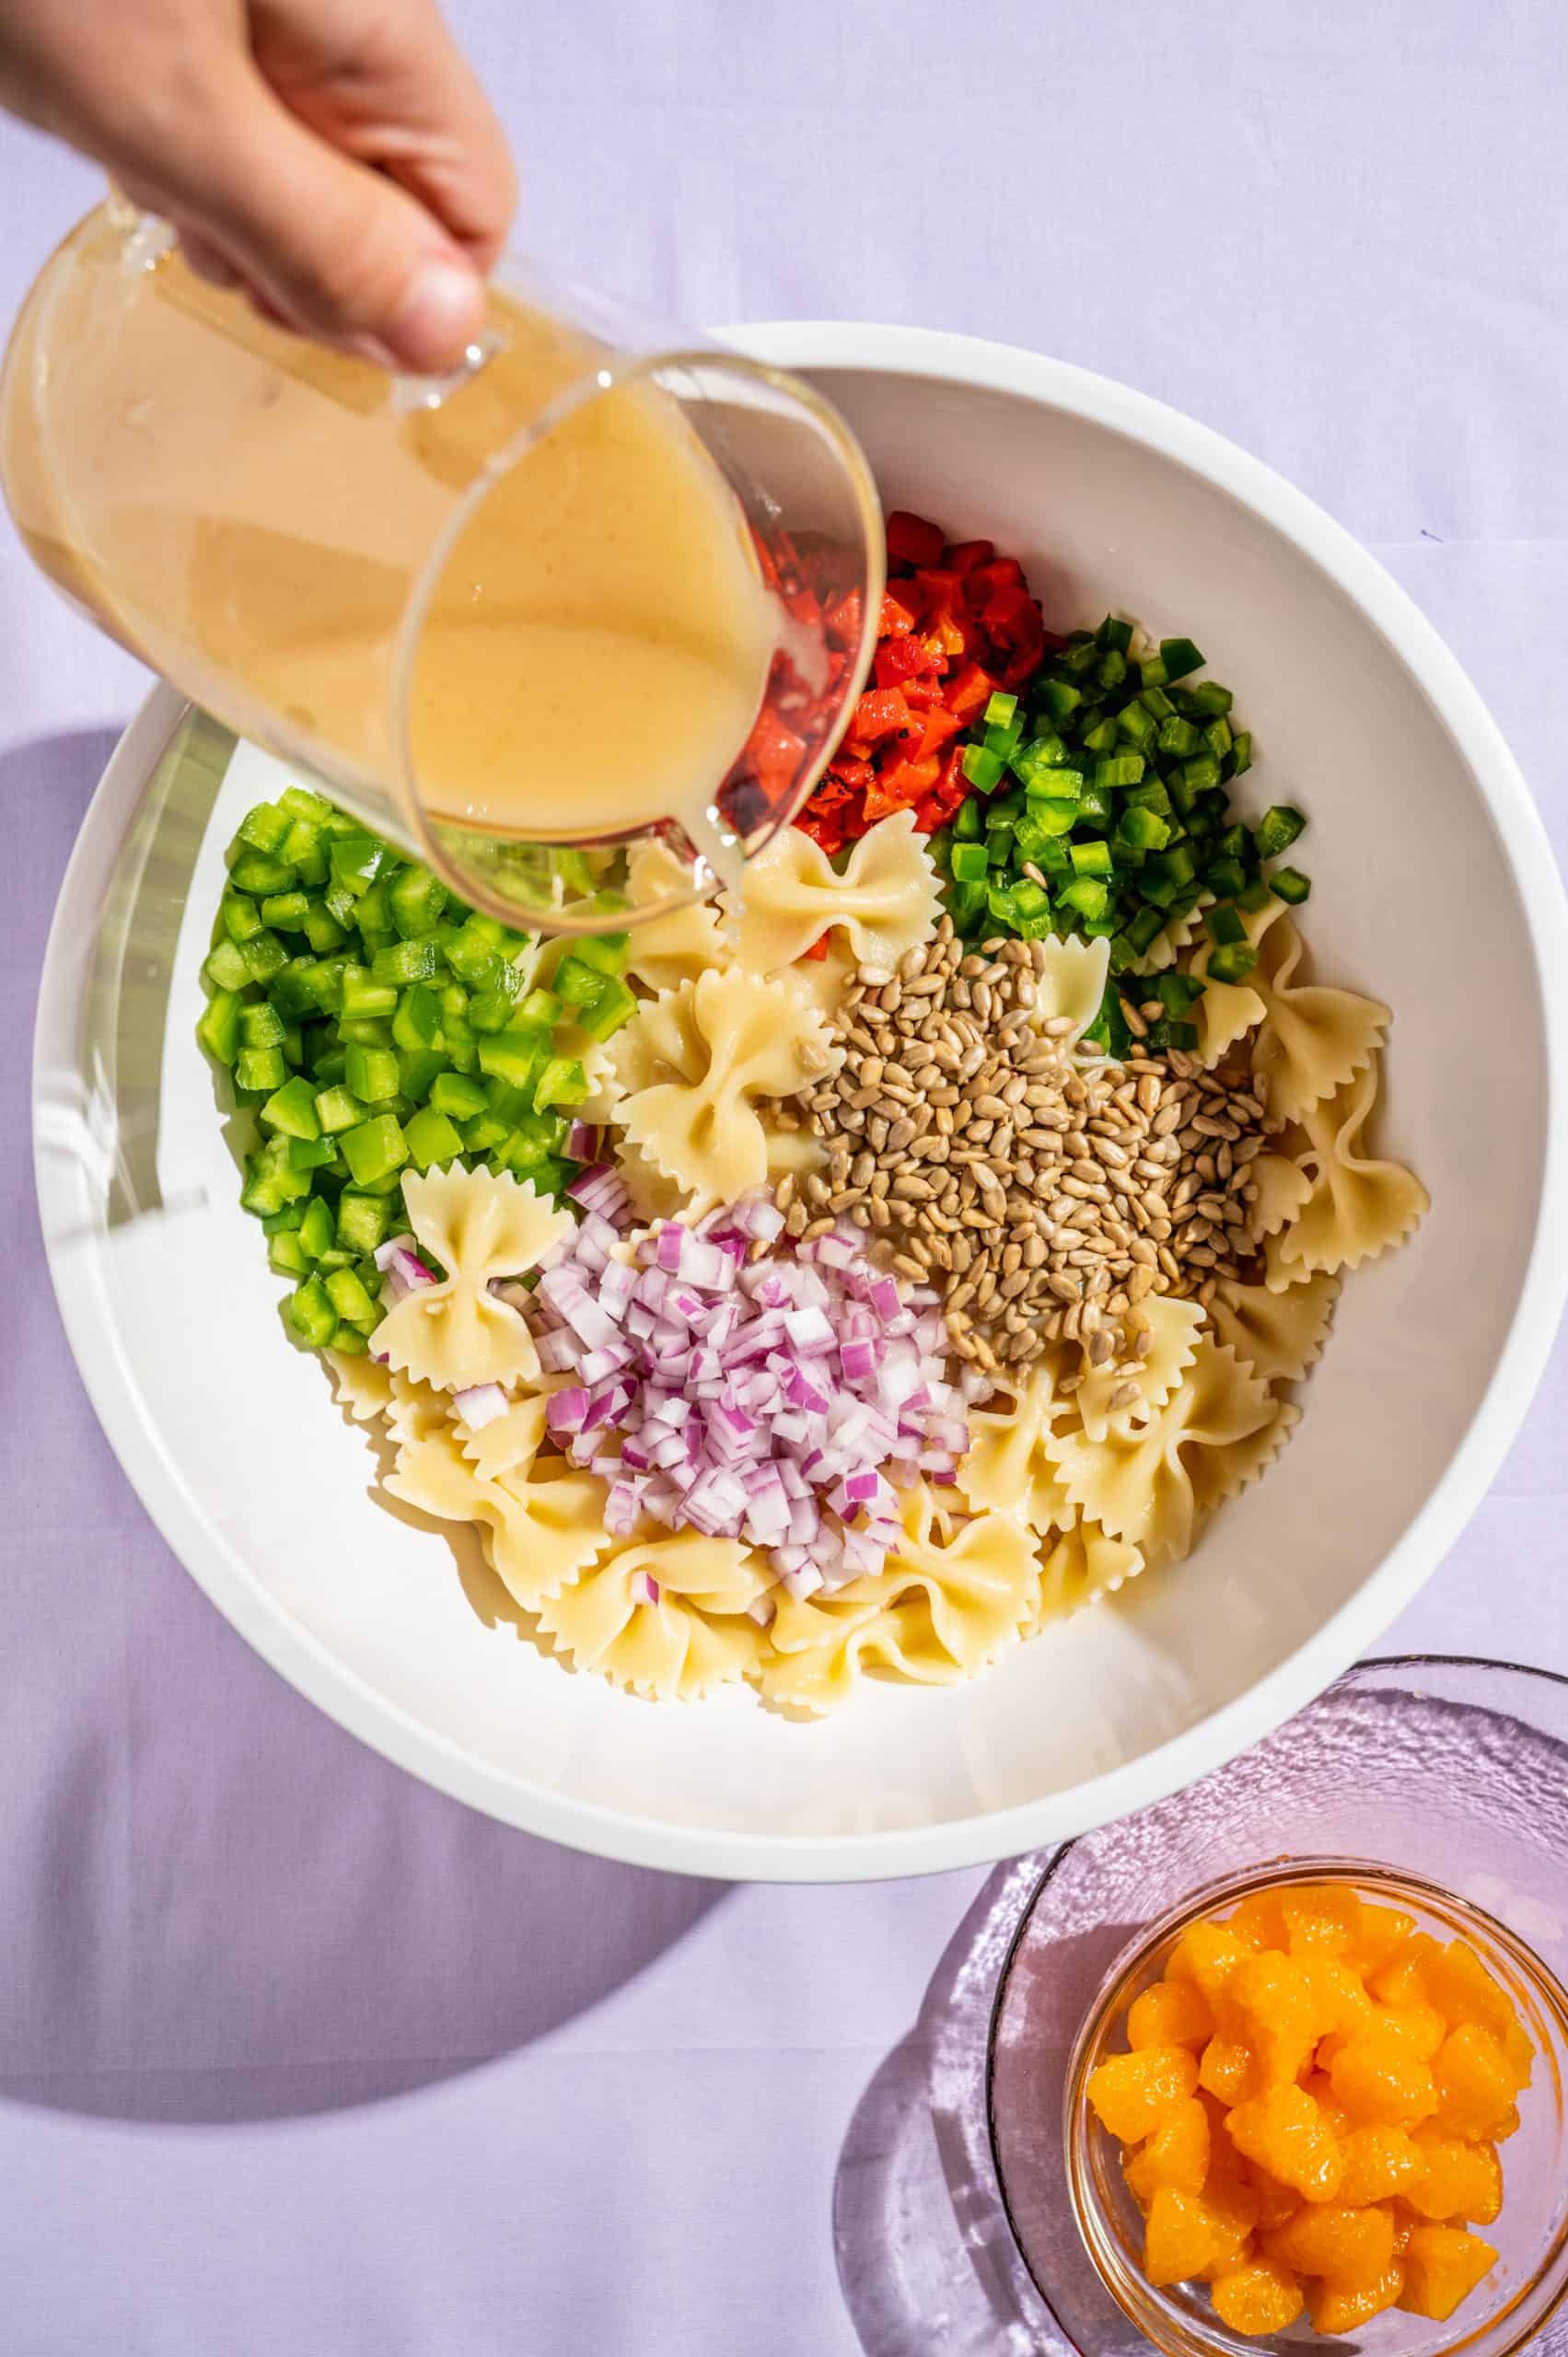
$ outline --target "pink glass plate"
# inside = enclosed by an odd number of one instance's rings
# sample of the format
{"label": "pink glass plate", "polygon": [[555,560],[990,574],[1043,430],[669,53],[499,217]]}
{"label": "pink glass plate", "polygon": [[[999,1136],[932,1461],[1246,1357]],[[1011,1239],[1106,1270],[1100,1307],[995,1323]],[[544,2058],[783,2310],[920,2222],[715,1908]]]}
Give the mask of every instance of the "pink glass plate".
{"label": "pink glass plate", "polygon": [[[988,2116],[1000,2197],[1028,2273],[1062,2334],[1036,2345],[1075,2348],[1089,2357],[1133,2357],[1147,2347],[1107,2292],[1086,2255],[1068,2204],[1063,2153],[1063,2096],[1071,2047],[1113,1961],[1144,1927],[1203,1884],[1294,1856],[1346,1856],[1394,1865],[1446,1887],[1506,1923],[1562,1979],[1568,1979],[1568,1679],[1486,1661],[1416,1657],[1364,1664],[1267,1740],[1185,1792],[1058,1851],[1023,1910],[998,1986],[988,2054]],[[1568,2322],[1561,2314],[1532,2344],[1543,2352],[1568,2352]]]}
{"label": "pink glass plate", "polygon": [[[990,1875],[952,1939],[909,2036],[884,2061],[859,2104],[842,2149],[835,2185],[834,2231],[841,2285],[867,2357],[1119,2357],[1147,2353],[1093,2273],[1070,2217],[1062,2166],[1061,2099],[1070,2048],[1112,1960],[1140,1928],[1202,1885],[1290,1852],[1377,1858],[1424,1875],[1494,1913],[1568,1980],[1568,1679],[1490,1661],[1413,1657],[1365,1663],[1262,1744],[1185,1792],[1052,1852],[1018,1858]],[[1536,2341],[1543,2357],[1568,2357],[1568,2318],[1560,2316]]]}

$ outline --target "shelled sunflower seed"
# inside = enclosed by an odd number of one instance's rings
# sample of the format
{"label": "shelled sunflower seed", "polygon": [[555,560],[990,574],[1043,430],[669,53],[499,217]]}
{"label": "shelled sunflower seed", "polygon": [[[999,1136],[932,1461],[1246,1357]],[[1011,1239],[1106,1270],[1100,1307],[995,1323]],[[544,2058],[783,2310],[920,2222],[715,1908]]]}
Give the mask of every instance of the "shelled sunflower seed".
{"label": "shelled sunflower seed", "polygon": [[895,971],[863,964],[853,978],[835,1026],[844,1062],[796,1100],[803,1123],[826,1147],[828,1169],[783,1182],[777,1199],[793,1236],[822,1234],[843,1215],[882,1238],[898,1273],[938,1287],[956,1350],[987,1372],[1027,1368],[1051,1342],[1076,1341],[1091,1364],[1135,1366],[1148,1338],[1140,1305],[1152,1294],[1193,1295],[1206,1305],[1219,1281],[1246,1274],[1259,1249],[1250,1166],[1273,1129],[1261,1080],[1228,1067],[1211,1073],[1179,1051],[1109,1063],[1074,1058],[1068,1018],[1038,1019],[1036,1004],[1044,945],[996,938],[968,950],[945,917],[932,944],[908,951]]}

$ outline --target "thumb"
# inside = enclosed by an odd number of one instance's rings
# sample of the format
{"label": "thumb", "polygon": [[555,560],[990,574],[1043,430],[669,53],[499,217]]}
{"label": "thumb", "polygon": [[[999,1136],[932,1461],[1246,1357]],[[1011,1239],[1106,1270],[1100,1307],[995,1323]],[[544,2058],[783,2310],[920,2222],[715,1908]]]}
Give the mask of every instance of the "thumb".
{"label": "thumb", "polygon": [[165,150],[159,177],[169,190],[169,210],[258,292],[272,309],[302,332],[347,345],[372,359],[424,375],[455,367],[483,325],[484,287],[473,261],[417,199],[386,177],[326,143],[282,106],[258,75],[242,75],[199,129],[200,152],[183,163]]}

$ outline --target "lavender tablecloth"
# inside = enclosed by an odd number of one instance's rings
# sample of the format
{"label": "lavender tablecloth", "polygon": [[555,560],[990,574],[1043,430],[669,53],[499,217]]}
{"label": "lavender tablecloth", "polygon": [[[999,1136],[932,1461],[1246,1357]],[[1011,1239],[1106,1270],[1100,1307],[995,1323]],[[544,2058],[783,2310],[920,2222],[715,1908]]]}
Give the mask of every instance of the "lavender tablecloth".
{"label": "lavender tablecloth", "polygon": [[[843,1890],[718,1888],[584,1861],[470,1816],[360,1748],[259,1664],[201,1597],[150,1527],[98,1430],[67,1353],[41,1258],[27,1140],[30,1019],[47,921],[76,824],[143,677],[50,599],[9,536],[0,541],[0,786],[8,917],[0,951],[1,1269],[9,1344],[0,1354],[0,2349],[19,2357],[902,2357],[961,2345],[940,2301],[912,2292],[891,2227],[847,2221],[835,2265],[833,2189],[920,2099],[918,2063],[888,2068],[983,1875]],[[923,0],[590,0],[572,10],[456,0],[451,11],[516,134],[533,245],[695,320],[797,315],[885,317],[1034,343],[1145,388],[1230,434],[1293,477],[1372,545],[1446,633],[1493,705],[1563,845],[1562,615],[1568,609],[1568,285],[1561,249],[1568,41],[1557,0],[1002,0],[970,13]],[[1563,1427],[1568,1366],[1563,1351],[1483,1509],[1394,1637],[1404,1647],[1503,1655],[1568,1672]],[[92,174],[24,132],[0,131],[0,316],[95,189]]]}

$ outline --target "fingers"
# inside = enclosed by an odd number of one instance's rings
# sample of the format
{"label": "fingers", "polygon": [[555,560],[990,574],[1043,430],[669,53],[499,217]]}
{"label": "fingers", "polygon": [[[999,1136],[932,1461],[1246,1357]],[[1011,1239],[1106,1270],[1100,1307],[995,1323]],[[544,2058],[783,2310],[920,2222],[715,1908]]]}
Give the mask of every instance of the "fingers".
{"label": "fingers", "polygon": [[196,139],[177,138],[160,158],[167,210],[196,237],[198,251],[243,279],[273,312],[298,329],[418,374],[455,367],[482,326],[486,300],[481,277],[470,254],[412,194],[319,138],[274,97],[246,63],[220,90]]}
{"label": "fingers", "polygon": [[[423,374],[456,366],[484,320],[483,276],[501,250],[517,195],[505,138],[432,0],[0,0],[0,101],[23,108],[105,164],[134,200],[171,219],[195,270],[214,284],[242,284],[265,316],[383,362]],[[127,12],[137,36],[137,72],[126,74],[122,36]]]}
{"label": "fingers", "polygon": [[517,180],[506,138],[470,65],[452,40],[434,0],[251,0],[251,41],[258,68],[289,110],[332,145],[391,177],[427,207],[485,273],[500,254],[517,206]]}
{"label": "fingers", "polygon": [[180,247],[189,266],[195,274],[208,284],[221,289],[231,289],[243,284],[240,273],[219,250],[197,231],[182,225],[178,231]]}

